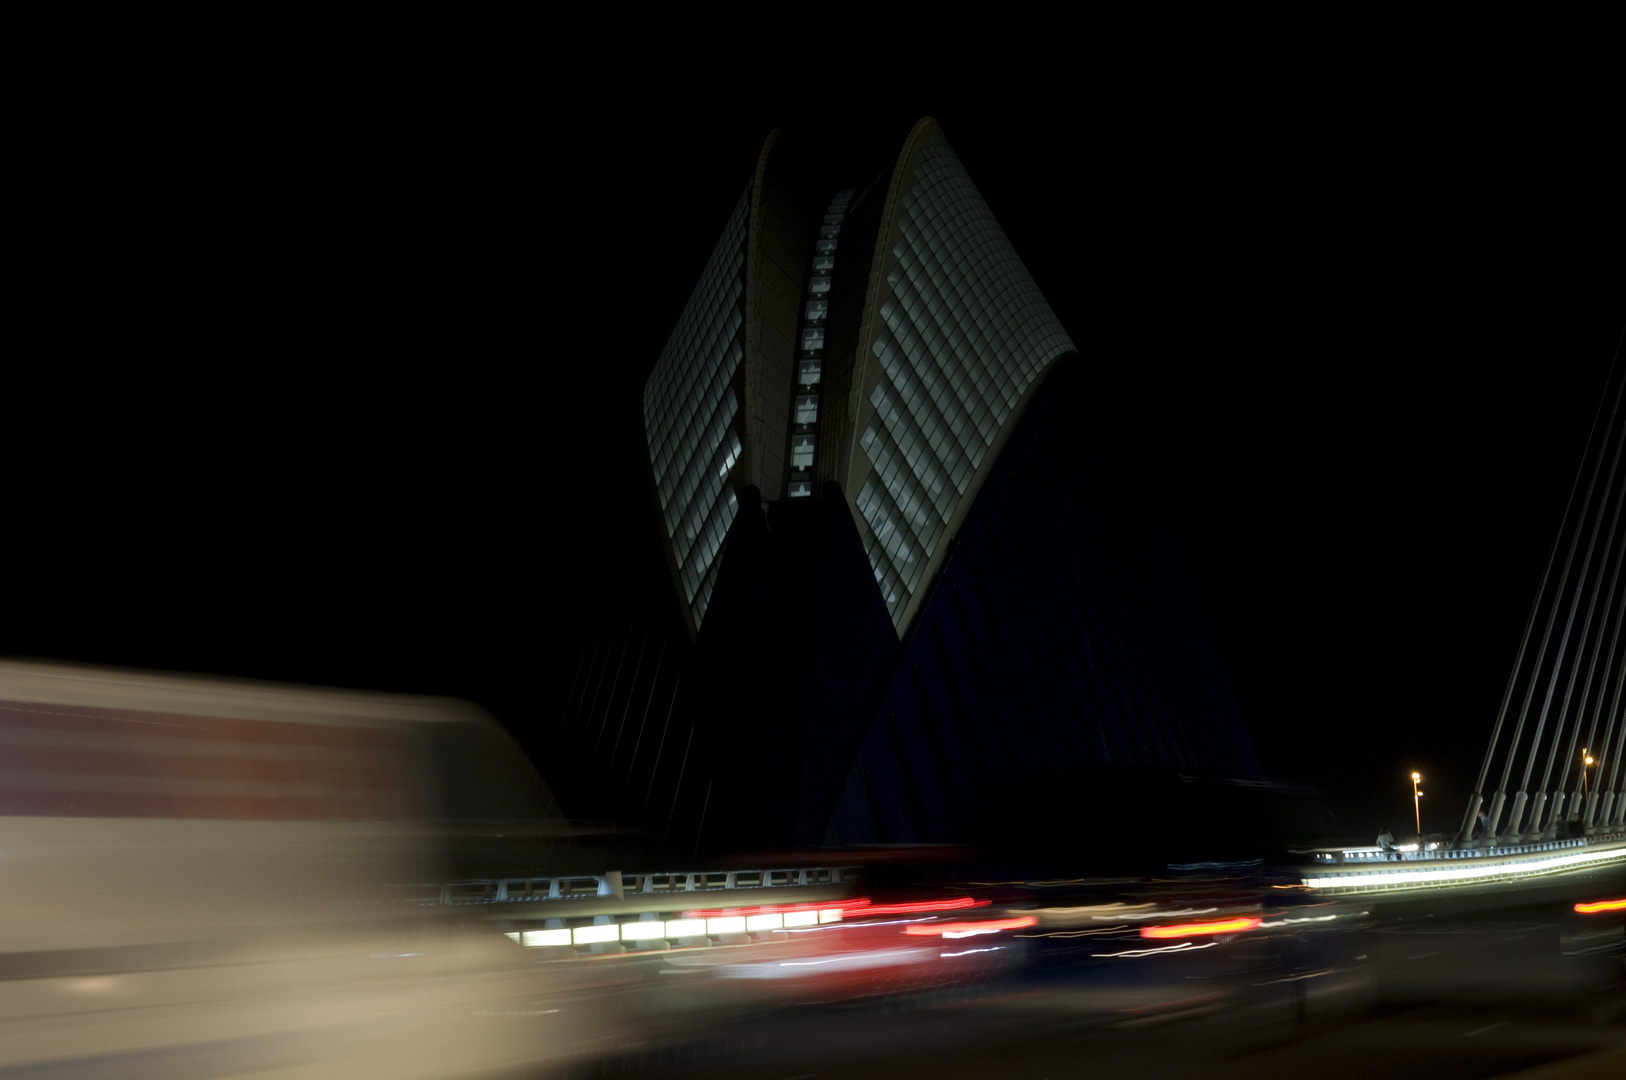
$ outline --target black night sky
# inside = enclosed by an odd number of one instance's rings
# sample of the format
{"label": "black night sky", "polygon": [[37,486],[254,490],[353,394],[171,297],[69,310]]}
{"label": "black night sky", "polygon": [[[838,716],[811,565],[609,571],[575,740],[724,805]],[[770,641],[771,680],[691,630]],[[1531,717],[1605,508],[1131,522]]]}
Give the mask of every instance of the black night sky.
{"label": "black night sky", "polygon": [[80,110],[33,158],[37,234],[6,366],[0,654],[463,696],[489,707],[554,775],[546,733],[564,656],[608,615],[678,632],[643,475],[640,390],[772,126],[816,127],[873,176],[921,114],[934,114],[1088,362],[1114,400],[1124,467],[1137,469],[1161,506],[1266,769],[1325,789],[1354,839],[1407,812],[1411,768],[1428,775],[1425,827],[1448,829],[1460,813],[1623,326],[1617,117],[1505,80],[1292,88],[1195,79],[1042,93],[1043,109],[956,90],[845,108],[817,95],[777,101],[667,87],[630,105],[521,80],[499,88],[373,85],[308,97],[260,87],[212,95],[178,83]]}

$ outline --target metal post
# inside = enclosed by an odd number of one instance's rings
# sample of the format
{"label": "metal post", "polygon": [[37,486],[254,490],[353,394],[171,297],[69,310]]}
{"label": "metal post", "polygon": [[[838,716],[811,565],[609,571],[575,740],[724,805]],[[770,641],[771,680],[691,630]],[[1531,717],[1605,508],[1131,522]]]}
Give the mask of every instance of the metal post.
{"label": "metal post", "polygon": [[691,855],[691,860],[697,857],[707,812],[709,808],[709,799],[715,777],[710,777],[708,781],[707,791],[703,805],[702,813],[697,830],[694,846]]}
{"label": "metal post", "polygon": [[[595,740],[592,758],[596,761],[596,755],[600,748],[607,728],[608,717],[613,706],[614,696],[619,686],[619,678],[624,668],[625,657],[629,648],[633,624],[629,624],[627,636],[618,662],[610,696],[606,700],[606,712],[596,740]],[[591,724],[591,715],[589,719]]]}
{"label": "metal post", "polygon": [[629,762],[627,776],[623,786],[623,795],[630,782],[634,772],[638,753],[644,732],[647,725],[648,714],[655,693],[658,688],[658,681],[661,670],[668,641],[663,641],[661,651],[659,655],[640,724],[639,731]]}
{"label": "metal post", "polygon": [[606,769],[612,768],[615,756],[618,751],[633,698],[638,676],[641,672],[642,661],[647,649],[648,638],[653,626],[654,617],[652,615],[646,626],[646,632],[641,642],[640,652],[638,656],[631,682],[629,684],[628,696],[624,705],[623,716],[618,726],[618,732]]}

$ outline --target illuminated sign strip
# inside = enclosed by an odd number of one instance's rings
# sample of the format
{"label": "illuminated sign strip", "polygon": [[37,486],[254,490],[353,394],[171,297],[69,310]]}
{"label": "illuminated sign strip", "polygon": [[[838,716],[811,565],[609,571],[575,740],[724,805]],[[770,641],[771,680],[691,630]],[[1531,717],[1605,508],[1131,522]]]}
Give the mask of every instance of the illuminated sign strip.
{"label": "illuminated sign strip", "polygon": [[1422,870],[1360,873],[1307,877],[1301,880],[1304,886],[1314,889],[1339,888],[1358,889],[1391,885],[1483,881],[1544,873],[1581,866],[1601,864],[1626,858],[1626,847],[1601,851],[1586,851],[1543,858],[1533,858],[1502,862],[1489,865]]}
{"label": "illuminated sign strip", "polygon": [[[730,934],[768,932],[820,926],[852,917],[960,910],[988,906],[991,901],[962,897],[951,899],[876,905],[866,898],[812,905],[761,905],[753,907],[686,911],[683,918],[663,921],[643,920],[619,924],[605,923],[566,929],[525,930],[507,935],[526,947],[554,947],[626,942],[644,942]],[[907,933],[938,935],[955,938],[1032,926],[1037,922],[1031,915],[1019,918],[970,922],[934,923],[931,927],[911,926]]]}
{"label": "illuminated sign strip", "polygon": [[957,910],[989,906],[990,900],[978,900],[971,897],[959,897],[950,899],[883,904],[875,904],[867,898],[817,903],[773,904],[711,909],[696,909],[685,912],[687,917],[702,918],[798,913],[810,910],[840,909],[848,917],[921,913]]}
{"label": "illuminated sign strip", "polygon": [[553,947],[607,943],[619,941],[634,942],[777,930],[790,927],[838,922],[844,917],[842,909],[835,907],[782,914],[728,915],[706,918],[687,918],[663,921],[645,920],[620,924],[606,923],[567,929],[530,930],[508,933],[508,937],[527,947]]}

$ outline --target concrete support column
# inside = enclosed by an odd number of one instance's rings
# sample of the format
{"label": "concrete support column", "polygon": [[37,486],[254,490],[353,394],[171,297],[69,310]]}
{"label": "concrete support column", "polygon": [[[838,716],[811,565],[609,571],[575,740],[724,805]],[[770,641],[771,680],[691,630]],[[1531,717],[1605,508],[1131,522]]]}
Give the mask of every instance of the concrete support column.
{"label": "concrete support column", "polygon": [[1488,815],[1487,830],[1482,842],[1488,845],[1499,835],[1499,819],[1505,800],[1505,792],[1498,790],[1493,797],[1491,809]]}
{"label": "concrete support column", "polygon": [[1598,807],[1599,793],[1595,790],[1587,795],[1585,803],[1584,820],[1584,825],[1590,827],[1593,825],[1595,814]]}
{"label": "concrete support column", "polygon": [[1465,816],[1463,829],[1457,838],[1457,848],[1466,848],[1474,843],[1474,832],[1477,822],[1477,816],[1483,803],[1483,797],[1481,793],[1476,791],[1471,795]]}
{"label": "concrete support column", "polygon": [[1599,821],[1607,825],[1613,825],[1613,814],[1616,797],[1614,791],[1605,794],[1598,816]]}
{"label": "concrete support column", "polygon": [[1537,793],[1532,803],[1528,827],[1520,833],[1523,838],[1533,839],[1540,834],[1543,823],[1543,814],[1548,798],[1548,792],[1542,791]]}
{"label": "concrete support column", "polygon": [[1524,811],[1528,798],[1527,792],[1519,791],[1515,796],[1506,827],[1503,831],[1502,836],[1511,842],[1516,842],[1522,830]]}

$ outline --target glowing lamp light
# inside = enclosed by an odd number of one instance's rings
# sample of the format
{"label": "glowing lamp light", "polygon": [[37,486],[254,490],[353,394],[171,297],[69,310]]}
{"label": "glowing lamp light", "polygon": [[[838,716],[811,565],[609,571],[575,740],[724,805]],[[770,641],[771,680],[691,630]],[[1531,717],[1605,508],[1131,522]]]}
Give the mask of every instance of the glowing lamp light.
{"label": "glowing lamp light", "polygon": [[1619,911],[1626,910],[1626,899],[1616,899],[1612,900],[1604,900],[1587,903],[1577,903],[1573,905],[1573,910],[1578,913],[1588,914],[1612,911]]}
{"label": "glowing lamp light", "polygon": [[839,908],[819,909],[818,918],[820,923],[831,923],[841,921],[844,914],[843,909]]}
{"label": "glowing lamp light", "polygon": [[665,923],[658,921],[639,921],[622,924],[621,931],[622,941],[632,941],[658,939],[665,937]]}
{"label": "glowing lamp light", "polygon": [[666,921],[666,937],[671,938],[693,937],[704,935],[706,931],[706,921],[702,919],[682,919]]}
{"label": "glowing lamp light", "polygon": [[983,934],[995,933],[1003,930],[1018,929],[1036,925],[1037,919],[1031,915],[1008,919],[937,923],[918,923],[909,925],[903,933],[913,936],[942,936],[946,938],[961,938]]}
{"label": "glowing lamp light", "polygon": [[726,916],[706,920],[707,934],[743,933],[746,928],[746,919],[741,916]]}
{"label": "glowing lamp light", "polygon": [[1250,930],[1258,927],[1262,920],[1256,917],[1239,917],[1229,919],[1163,926],[1149,926],[1141,928],[1140,934],[1143,938],[1162,939],[1206,935],[1235,933]]}
{"label": "glowing lamp light", "polygon": [[522,944],[529,947],[569,946],[571,942],[571,931],[567,929],[547,929],[523,931]]}
{"label": "glowing lamp light", "polygon": [[783,916],[783,926],[787,928],[815,925],[819,922],[819,913],[815,910],[785,912]]}
{"label": "glowing lamp light", "polygon": [[780,929],[784,924],[783,915],[775,914],[760,914],[746,917],[745,923],[747,931],[756,931]]}
{"label": "glowing lamp light", "polygon": [[574,944],[581,945],[617,941],[620,937],[620,927],[612,924],[577,927],[572,932]]}

